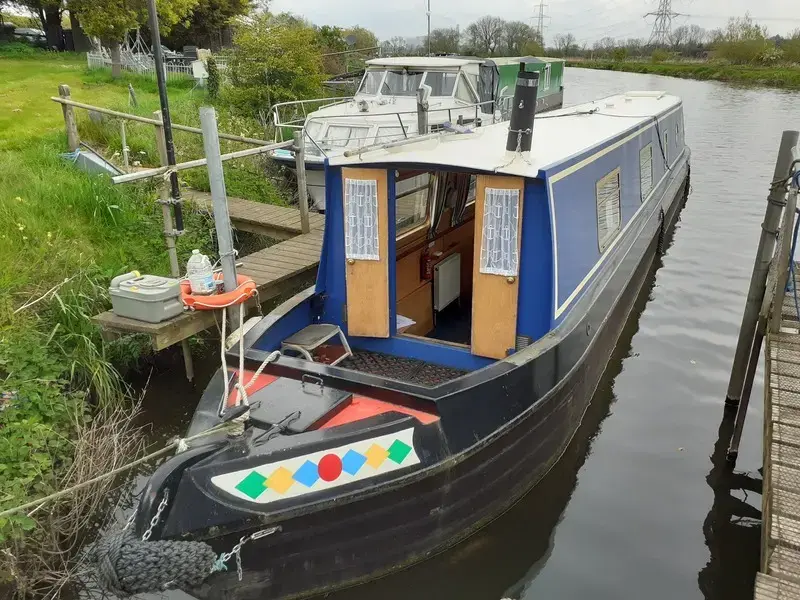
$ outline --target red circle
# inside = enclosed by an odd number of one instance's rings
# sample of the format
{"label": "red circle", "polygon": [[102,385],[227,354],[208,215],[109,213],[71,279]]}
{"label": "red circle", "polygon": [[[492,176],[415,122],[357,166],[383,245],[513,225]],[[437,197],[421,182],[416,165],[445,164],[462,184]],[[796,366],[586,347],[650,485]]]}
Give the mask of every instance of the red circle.
{"label": "red circle", "polygon": [[340,458],[334,454],[327,454],[320,459],[318,466],[318,470],[320,478],[325,481],[332,481],[338,478],[342,471],[342,463]]}

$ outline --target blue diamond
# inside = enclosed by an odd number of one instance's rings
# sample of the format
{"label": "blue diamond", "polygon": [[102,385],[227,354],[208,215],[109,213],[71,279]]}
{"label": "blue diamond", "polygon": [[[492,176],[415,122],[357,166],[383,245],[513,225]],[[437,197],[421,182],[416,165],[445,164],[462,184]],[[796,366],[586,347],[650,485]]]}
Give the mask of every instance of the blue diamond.
{"label": "blue diamond", "polygon": [[308,460],[293,474],[292,478],[307,487],[311,487],[319,478],[317,465]]}
{"label": "blue diamond", "polygon": [[367,460],[365,456],[360,453],[350,449],[344,456],[342,459],[342,467],[345,472],[351,475],[355,475]]}

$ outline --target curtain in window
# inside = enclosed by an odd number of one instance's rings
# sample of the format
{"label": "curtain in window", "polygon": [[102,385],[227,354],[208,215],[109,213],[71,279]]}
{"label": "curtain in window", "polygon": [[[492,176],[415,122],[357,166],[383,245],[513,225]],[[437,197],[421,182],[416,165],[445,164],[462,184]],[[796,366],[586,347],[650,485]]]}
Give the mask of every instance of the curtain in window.
{"label": "curtain in window", "polygon": [[620,195],[619,170],[617,169],[598,181],[596,188],[599,248],[601,252],[605,250],[609,244],[613,240],[620,228],[621,221],[620,210]]}
{"label": "curtain in window", "polygon": [[652,158],[652,144],[649,144],[640,150],[640,179],[641,197],[642,201],[648,197],[653,187]]}
{"label": "curtain in window", "polygon": [[486,188],[485,193],[480,264],[480,273],[508,276],[514,276],[518,275],[519,259],[518,250],[519,198],[519,189],[504,189]]}
{"label": "curtain in window", "polygon": [[345,217],[346,221],[345,234],[345,253],[347,259],[370,260],[379,260],[378,215],[377,180],[363,180],[345,179]]}
{"label": "curtain in window", "polygon": [[469,202],[469,192],[472,175],[464,173],[455,174],[456,178],[455,200],[451,217],[451,227],[455,227],[459,225],[463,222],[464,215],[466,211],[466,207]]}

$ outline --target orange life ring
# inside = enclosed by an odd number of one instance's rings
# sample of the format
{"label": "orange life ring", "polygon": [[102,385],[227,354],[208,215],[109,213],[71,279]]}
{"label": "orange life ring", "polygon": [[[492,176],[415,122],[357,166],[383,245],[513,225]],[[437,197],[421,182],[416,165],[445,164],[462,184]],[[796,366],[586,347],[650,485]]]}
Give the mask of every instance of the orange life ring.
{"label": "orange life ring", "polygon": [[[193,295],[191,292],[191,287],[188,280],[181,280],[181,298],[184,305],[191,310],[214,310],[240,304],[257,294],[257,288],[255,283],[252,278],[242,275],[237,275],[237,287],[233,290],[229,292],[219,293],[208,295]],[[214,273],[214,279],[217,281],[222,281],[223,277],[222,273]]]}

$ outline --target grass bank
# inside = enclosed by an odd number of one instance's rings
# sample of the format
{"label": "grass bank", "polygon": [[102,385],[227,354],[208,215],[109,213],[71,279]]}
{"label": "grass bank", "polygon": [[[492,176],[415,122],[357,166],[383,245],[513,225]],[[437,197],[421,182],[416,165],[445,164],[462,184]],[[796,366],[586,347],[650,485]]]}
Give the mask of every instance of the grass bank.
{"label": "grass bank", "polygon": [[800,67],[789,66],[767,67],[720,64],[708,62],[702,63],[660,63],[629,61],[610,61],[589,60],[585,61],[568,61],[566,66],[606,70],[652,74],[689,79],[721,81],[747,85],[760,85],[788,89],[800,89]]}
{"label": "grass bank", "polygon": [[[159,107],[155,83],[138,77],[115,83],[104,73],[86,72],[84,55],[34,53],[30,56],[0,56],[0,432],[0,511],[58,490],[74,471],[83,431],[100,416],[113,413],[128,402],[121,372],[147,352],[147,345],[138,337],[104,343],[90,317],[108,307],[107,286],[111,277],[133,269],[167,275],[169,270],[162,234],[161,213],[154,184],[114,187],[108,178],[84,174],[59,155],[67,150],[60,106],[50,100],[61,83],[69,84],[74,100],[148,116]],[[57,511],[42,510],[0,519],[0,596],[6,583],[22,596],[47,592],[42,564],[30,562],[43,558],[30,553],[55,538],[53,518],[65,516]],[[256,159],[225,168],[229,193],[270,202],[284,201]],[[120,151],[119,122],[112,119],[91,119],[85,111],[77,111],[81,138],[111,155]],[[212,223],[199,214],[186,211],[186,234],[178,239],[179,260],[184,263],[194,247],[212,250]],[[174,122],[198,124],[197,108],[208,99],[185,82],[169,87]],[[128,127],[128,142],[134,159],[143,165],[156,164],[154,128],[143,124]],[[180,160],[202,155],[202,138],[180,133],[175,139]],[[220,109],[220,129],[251,136],[259,126],[233,118]],[[183,172],[181,177],[198,188],[207,188],[204,169]],[[66,539],[67,549],[52,558],[66,564],[79,548],[74,539]],[[129,107],[128,82],[135,86],[139,107]]]}

